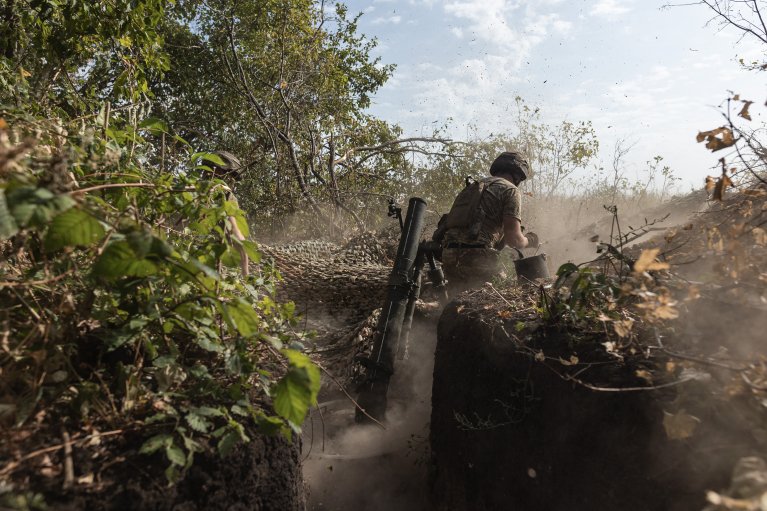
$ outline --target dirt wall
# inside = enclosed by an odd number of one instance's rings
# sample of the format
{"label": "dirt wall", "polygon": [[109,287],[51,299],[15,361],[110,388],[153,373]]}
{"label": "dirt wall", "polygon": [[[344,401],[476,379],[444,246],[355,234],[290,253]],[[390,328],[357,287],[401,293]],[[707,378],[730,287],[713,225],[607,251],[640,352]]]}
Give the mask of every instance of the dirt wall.
{"label": "dirt wall", "polygon": [[[122,462],[114,464],[102,473],[102,483],[88,486],[80,485],[71,490],[52,493],[57,500],[48,500],[49,508],[63,511],[93,509],[112,511],[246,511],[302,511],[306,508],[299,453],[299,442],[288,443],[283,437],[263,436],[254,431],[249,433],[252,439],[250,443],[240,445],[226,458],[205,454],[196,456],[194,463],[185,476],[177,485],[169,487],[162,472],[165,460],[138,456],[128,448]],[[86,460],[76,460],[74,464],[85,467]]]}
{"label": "dirt wall", "polygon": [[[691,439],[670,439],[664,427],[664,409],[677,398],[675,389],[640,392],[597,392],[563,379],[546,364],[535,360],[534,351],[514,343],[514,318],[506,324],[484,320],[482,304],[454,302],[447,307],[439,322],[432,396],[431,437],[432,466],[431,491],[433,510],[588,510],[603,509],[677,511],[703,509],[706,490],[727,487],[731,468],[739,457],[752,454],[753,443],[746,425],[737,422],[720,408],[696,412],[701,421]],[[617,363],[588,367],[583,374],[599,371],[618,388],[638,385],[633,368]],[[568,345],[565,338],[542,339],[541,343]],[[584,346],[577,348],[582,361],[588,359]]]}

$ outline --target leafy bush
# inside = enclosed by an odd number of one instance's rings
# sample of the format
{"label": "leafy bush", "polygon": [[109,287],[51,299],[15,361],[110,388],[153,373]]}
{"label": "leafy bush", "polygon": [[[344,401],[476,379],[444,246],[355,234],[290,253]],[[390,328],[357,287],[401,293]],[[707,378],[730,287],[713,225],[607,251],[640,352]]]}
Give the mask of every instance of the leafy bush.
{"label": "leafy bush", "polygon": [[140,449],[142,453],[164,452],[169,463],[166,473],[170,482],[178,479],[204,445],[214,445],[223,456],[239,442],[248,440],[246,425],[255,424],[264,432],[286,434],[298,430],[319,389],[319,371],[302,352],[292,303],[280,304],[273,297],[278,273],[261,259],[256,244],[245,240],[241,247],[252,261],[252,273],[245,279],[239,272],[240,256],[231,233],[230,217],[247,237],[248,224],[225,182],[211,176],[209,163],[217,156],[195,152],[160,121],[149,119],[136,124],[135,114],[102,112],[97,116],[67,122],[31,117],[21,111],[0,108],[0,343],[0,422],[17,429],[62,422],[71,430],[91,426],[141,430],[148,439]]}

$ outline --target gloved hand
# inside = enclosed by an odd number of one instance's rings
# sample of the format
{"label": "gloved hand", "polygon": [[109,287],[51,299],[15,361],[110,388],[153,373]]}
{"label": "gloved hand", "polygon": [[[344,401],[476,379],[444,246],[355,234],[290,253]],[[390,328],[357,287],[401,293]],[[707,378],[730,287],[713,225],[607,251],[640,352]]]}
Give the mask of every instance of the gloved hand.
{"label": "gloved hand", "polygon": [[539,238],[537,234],[533,232],[529,232],[525,235],[528,241],[528,247],[526,248],[538,248],[540,243]]}

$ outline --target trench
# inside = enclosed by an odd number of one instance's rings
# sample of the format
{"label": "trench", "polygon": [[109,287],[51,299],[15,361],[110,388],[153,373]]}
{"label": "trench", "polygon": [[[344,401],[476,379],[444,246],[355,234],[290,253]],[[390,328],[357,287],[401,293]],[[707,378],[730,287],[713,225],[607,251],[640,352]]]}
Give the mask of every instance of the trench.
{"label": "trench", "polygon": [[311,511],[328,510],[361,509],[376,511],[396,509],[400,511],[422,511],[428,507],[429,429],[434,351],[437,341],[435,320],[420,319],[414,322],[406,359],[398,361],[391,383],[385,429],[372,425],[358,425],[354,423],[354,406],[349,400],[333,391],[325,392],[320,396],[320,404],[311,414],[304,425],[302,446],[303,472],[307,488],[307,509]]}

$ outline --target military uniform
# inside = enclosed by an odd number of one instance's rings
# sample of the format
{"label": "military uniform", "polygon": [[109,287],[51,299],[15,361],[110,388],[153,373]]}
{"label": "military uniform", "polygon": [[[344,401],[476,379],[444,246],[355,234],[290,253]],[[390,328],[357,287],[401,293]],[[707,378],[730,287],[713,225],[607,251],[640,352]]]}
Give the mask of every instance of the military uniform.
{"label": "military uniform", "polygon": [[495,249],[504,235],[503,218],[508,215],[521,221],[521,197],[518,188],[505,178],[489,176],[480,180],[481,192],[475,225],[448,228],[444,233],[442,257],[443,268],[452,294],[477,286],[499,274],[499,251]]}

